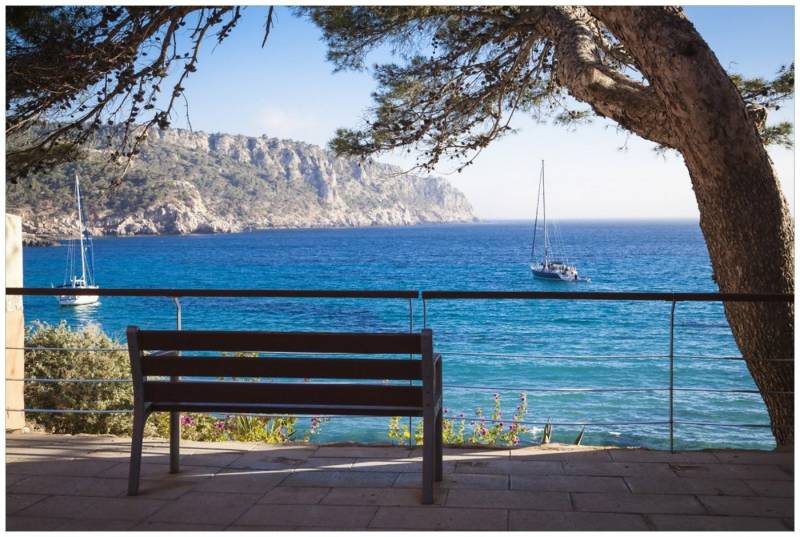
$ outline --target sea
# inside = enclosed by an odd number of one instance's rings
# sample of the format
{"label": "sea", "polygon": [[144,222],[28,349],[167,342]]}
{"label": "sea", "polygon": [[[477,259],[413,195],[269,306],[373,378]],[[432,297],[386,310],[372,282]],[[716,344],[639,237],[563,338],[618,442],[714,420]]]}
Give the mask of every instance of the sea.
{"label": "sea", "polygon": [[[491,419],[497,402],[504,429],[509,427],[523,397],[527,398],[527,411],[517,418],[527,430],[520,436],[520,444],[539,444],[545,423],[551,422],[551,441],[573,443],[583,430],[582,444],[669,448],[670,302],[559,300],[458,300],[303,298],[182,298],[182,328],[319,331],[405,331],[432,328],[435,350],[444,354],[444,406],[457,427],[463,418],[467,438],[481,417]],[[105,288],[216,288],[277,289],[717,292],[706,247],[697,221],[560,221],[550,234],[553,248],[591,281],[573,283],[536,280],[529,269],[533,232],[532,222],[500,221],[493,222],[343,229],[269,230],[230,234],[175,236],[102,237],[94,239],[96,283]],[[697,449],[717,447],[771,449],[775,445],[765,407],[742,360],[730,359],[740,356],[719,303],[678,303],[674,328],[674,448]],[[176,322],[176,307],[171,298],[103,297],[94,306],[60,307],[54,297],[24,297],[26,323],[65,321],[74,328],[96,324],[123,344],[126,325],[172,330]],[[324,422],[314,441],[388,443],[389,418],[334,417]],[[31,288],[61,284],[65,275],[67,247],[24,247],[24,285]],[[308,427],[309,418],[300,418],[298,435]]]}

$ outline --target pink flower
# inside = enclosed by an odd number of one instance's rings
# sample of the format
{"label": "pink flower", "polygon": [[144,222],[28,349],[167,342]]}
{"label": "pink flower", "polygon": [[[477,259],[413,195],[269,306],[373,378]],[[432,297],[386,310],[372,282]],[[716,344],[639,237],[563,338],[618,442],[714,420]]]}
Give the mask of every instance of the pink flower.
{"label": "pink flower", "polygon": [[183,425],[191,425],[193,424],[193,420],[191,416],[187,415],[182,415],[180,419],[180,424]]}
{"label": "pink flower", "polygon": [[221,420],[220,420],[215,423],[215,427],[220,430],[226,429],[225,428],[225,421]]}

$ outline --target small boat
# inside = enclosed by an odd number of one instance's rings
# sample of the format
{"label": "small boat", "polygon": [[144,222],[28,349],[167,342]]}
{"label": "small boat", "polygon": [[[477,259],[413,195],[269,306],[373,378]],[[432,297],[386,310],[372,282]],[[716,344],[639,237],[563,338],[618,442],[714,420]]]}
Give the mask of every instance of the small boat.
{"label": "small boat", "polygon": [[[67,264],[65,274],[64,283],[58,288],[63,289],[98,289],[94,282],[94,261],[92,240],[86,225],[86,217],[81,200],[79,178],[76,172],[75,177],[75,193],[76,197],[79,234],[79,238],[70,240],[68,246]],[[61,306],[76,306],[96,303],[99,297],[95,295],[58,295],[57,300]],[[76,275],[78,262],[80,263],[80,275]]]}
{"label": "small boat", "polygon": [[[553,256],[551,240],[546,221],[545,186],[544,171],[544,161],[542,161],[539,186],[537,196],[536,215],[534,225],[534,232],[531,249],[531,257],[530,268],[534,276],[544,280],[575,282],[588,280],[580,277],[576,267],[568,262],[560,260]],[[543,248],[543,256],[540,262],[536,262],[535,251],[538,226],[539,208],[540,199],[542,208]]]}

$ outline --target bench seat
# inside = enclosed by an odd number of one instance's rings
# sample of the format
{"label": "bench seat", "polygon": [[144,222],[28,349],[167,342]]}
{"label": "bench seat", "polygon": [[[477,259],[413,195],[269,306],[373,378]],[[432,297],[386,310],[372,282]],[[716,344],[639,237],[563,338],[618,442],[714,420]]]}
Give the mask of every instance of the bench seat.
{"label": "bench seat", "polygon": [[[395,416],[422,417],[424,430],[422,503],[432,504],[434,481],[442,480],[442,356],[433,352],[432,330],[423,330],[418,333],[343,333],[208,331],[148,331],[129,326],[127,334],[134,389],[134,419],[128,495],[138,494],[144,424],[152,412],[170,412],[170,472],[179,472],[180,412],[253,414]],[[252,355],[261,353],[313,353],[338,355],[324,358],[303,356],[290,358]],[[185,355],[192,350],[220,355]],[[304,379],[296,382],[274,382],[273,379]],[[368,357],[364,355],[395,356],[392,358]],[[230,353],[247,353],[243,356],[231,356]],[[389,385],[384,381],[404,381]]]}

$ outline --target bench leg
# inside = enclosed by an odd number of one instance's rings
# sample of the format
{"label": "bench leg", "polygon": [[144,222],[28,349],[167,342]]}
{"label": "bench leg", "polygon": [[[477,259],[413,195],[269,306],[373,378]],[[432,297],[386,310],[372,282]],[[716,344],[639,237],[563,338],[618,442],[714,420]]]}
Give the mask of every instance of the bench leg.
{"label": "bench leg", "polygon": [[134,411],[131,447],[131,454],[129,468],[128,496],[136,496],[138,493],[143,442],[143,435],[147,414],[143,411]]}
{"label": "bench leg", "polygon": [[435,481],[439,482],[443,480],[443,456],[442,433],[443,418],[442,409],[440,408],[437,414],[435,425]]}
{"label": "bench leg", "polygon": [[179,460],[180,454],[180,412],[170,412],[170,473],[179,473],[180,469],[180,464]]}
{"label": "bench leg", "polygon": [[435,424],[435,420],[433,415],[424,416],[423,443],[423,476],[422,504],[433,504],[434,481],[436,469],[436,457]]}

